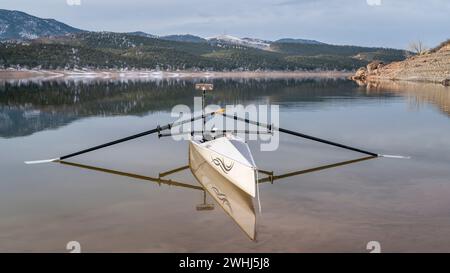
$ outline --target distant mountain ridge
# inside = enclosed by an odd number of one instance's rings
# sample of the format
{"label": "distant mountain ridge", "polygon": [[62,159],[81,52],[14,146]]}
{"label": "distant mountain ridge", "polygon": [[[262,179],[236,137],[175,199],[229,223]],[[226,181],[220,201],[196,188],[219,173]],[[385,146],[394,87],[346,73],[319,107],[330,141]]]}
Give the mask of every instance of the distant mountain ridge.
{"label": "distant mountain ridge", "polygon": [[36,17],[20,11],[0,9],[0,40],[16,40],[33,39],[45,36],[57,36],[82,32],[83,30],[75,28],[63,23],[57,21],[53,19],[44,19]]}
{"label": "distant mountain ridge", "polygon": [[[59,36],[86,31],[68,25],[53,19],[43,19],[20,11],[0,9],[0,40],[29,40],[42,37],[55,36]],[[172,41],[191,42],[208,42],[216,45],[218,44],[240,46],[244,46],[266,50],[270,49],[271,43],[287,43],[310,44],[324,44],[314,40],[286,38],[275,41],[266,40],[246,37],[242,38],[224,34],[208,38],[203,38],[195,35],[187,34],[180,34],[160,36],[151,34],[141,31],[127,32],[127,34]]]}
{"label": "distant mountain ridge", "polygon": [[151,34],[146,33],[141,31],[136,31],[134,32],[128,32],[127,34],[139,36],[143,37],[152,38],[158,38],[158,36]]}
{"label": "distant mountain ridge", "polygon": [[284,38],[282,39],[276,40],[275,43],[286,43],[303,44],[326,44],[315,40],[301,39],[288,38]]}
{"label": "distant mountain ridge", "polygon": [[198,43],[207,42],[207,40],[201,37],[189,34],[183,34],[181,35],[172,35],[160,36],[159,38],[163,40],[173,41],[182,42],[187,42]]}

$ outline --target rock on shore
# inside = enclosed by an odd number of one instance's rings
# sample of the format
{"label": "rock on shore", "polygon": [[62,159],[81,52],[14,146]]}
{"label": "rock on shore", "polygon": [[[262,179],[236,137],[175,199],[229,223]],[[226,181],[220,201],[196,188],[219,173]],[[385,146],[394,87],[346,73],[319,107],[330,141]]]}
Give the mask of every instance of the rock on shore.
{"label": "rock on shore", "polygon": [[447,86],[450,86],[450,40],[437,48],[421,55],[415,55],[403,61],[384,64],[381,62],[373,62],[367,65],[367,67],[361,68],[351,77],[353,80],[367,82],[381,80],[397,80],[410,81],[429,82],[440,83]]}

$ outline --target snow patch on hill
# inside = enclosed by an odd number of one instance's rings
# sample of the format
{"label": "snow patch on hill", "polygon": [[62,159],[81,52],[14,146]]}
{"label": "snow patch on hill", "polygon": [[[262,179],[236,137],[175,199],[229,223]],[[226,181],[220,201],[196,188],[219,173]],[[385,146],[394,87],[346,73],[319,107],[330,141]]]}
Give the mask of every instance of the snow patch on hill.
{"label": "snow patch on hill", "polygon": [[260,49],[265,50],[269,50],[270,48],[270,42],[264,40],[252,38],[239,38],[234,36],[228,35],[221,35],[217,36],[211,37],[206,38],[209,42],[220,46],[221,45],[231,45],[248,47]]}
{"label": "snow patch on hill", "polygon": [[9,26],[7,25],[2,24],[1,20],[0,23],[0,36],[6,32]]}
{"label": "snow patch on hill", "polygon": [[24,39],[35,39],[39,37],[39,36],[34,33],[23,30],[24,31],[19,32],[20,37]]}

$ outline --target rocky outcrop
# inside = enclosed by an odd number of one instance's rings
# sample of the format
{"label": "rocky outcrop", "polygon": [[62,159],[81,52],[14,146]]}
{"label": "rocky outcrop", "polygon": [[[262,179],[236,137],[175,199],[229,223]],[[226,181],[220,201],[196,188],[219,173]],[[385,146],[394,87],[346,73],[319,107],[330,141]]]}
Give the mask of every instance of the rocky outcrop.
{"label": "rocky outcrop", "polygon": [[351,78],[351,79],[359,81],[365,81],[367,80],[369,76],[378,75],[380,75],[380,71],[383,66],[384,68],[384,63],[379,61],[375,61],[371,63],[370,63],[365,67],[363,67],[357,70],[355,74]]}
{"label": "rocky outcrop", "polygon": [[356,81],[367,82],[381,80],[399,80],[410,81],[429,82],[440,83],[446,86],[450,86],[450,42],[447,44],[443,44],[438,48],[424,54],[411,57],[403,61],[395,62],[386,65],[380,62],[372,62],[364,68],[360,68],[351,78]]}
{"label": "rocky outcrop", "polygon": [[375,61],[371,63],[369,63],[366,67],[368,75],[369,74],[373,74],[378,75],[380,70],[384,65],[384,63],[379,61]]}
{"label": "rocky outcrop", "polygon": [[364,66],[356,71],[355,75],[352,76],[351,79],[357,81],[365,81],[367,79],[368,73],[366,68]]}

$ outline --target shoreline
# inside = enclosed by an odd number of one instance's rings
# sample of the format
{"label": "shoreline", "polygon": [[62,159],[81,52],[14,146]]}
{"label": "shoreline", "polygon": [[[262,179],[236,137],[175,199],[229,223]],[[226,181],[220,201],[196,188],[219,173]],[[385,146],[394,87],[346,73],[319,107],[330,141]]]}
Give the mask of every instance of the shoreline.
{"label": "shoreline", "polygon": [[90,71],[76,70],[0,70],[0,80],[6,81],[11,80],[37,80],[80,79],[111,80],[128,79],[143,80],[147,79],[151,80],[168,79],[231,79],[235,78],[250,79],[262,79],[305,78],[348,78],[354,72],[332,71],[243,71],[221,72],[223,71],[164,71],[142,70],[130,71],[108,70],[94,70]]}
{"label": "shoreline", "polygon": [[392,62],[387,64],[377,61],[372,62],[365,67],[358,69],[351,79],[357,81],[367,84],[373,82],[390,80],[393,81],[399,81],[416,82],[440,84],[446,86],[450,86],[450,42],[447,42],[447,44],[440,47],[440,48],[431,50],[421,54],[410,57],[402,61]]}
{"label": "shoreline", "polygon": [[350,77],[349,79],[354,81],[355,82],[360,86],[370,86],[380,84],[393,83],[397,83],[426,84],[441,85],[439,86],[449,87],[450,85],[450,81],[447,79],[434,79],[414,77],[406,78],[394,78],[375,76],[370,76],[366,79],[362,80],[355,78]]}

